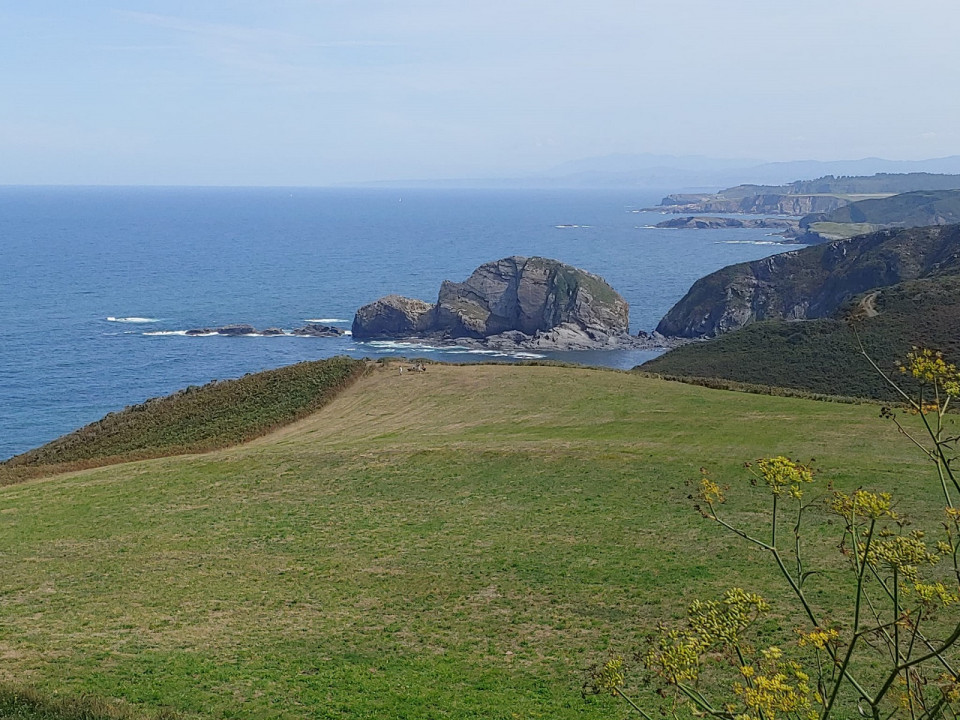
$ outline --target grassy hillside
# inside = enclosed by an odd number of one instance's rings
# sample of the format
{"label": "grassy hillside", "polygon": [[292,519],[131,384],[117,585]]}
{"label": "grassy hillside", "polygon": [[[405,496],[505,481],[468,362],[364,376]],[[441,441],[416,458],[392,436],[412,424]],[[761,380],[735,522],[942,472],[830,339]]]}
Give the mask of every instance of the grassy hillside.
{"label": "grassy hillside", "polygon": [[855,202],[828,213],[808,216],[800,220],[801,227],[808,227],[815,232],[836,224],[867,224],[875,226],[912,227],[949,224],[960,222],[960,190],[925,190],[905,193],[885,198],[868,199]]}
{"label": "grassy hillside", "polygon": [[[717,391],[611,371],[491,365],[429,367],[428,372],[398,374],[392,366],[376,368],[311,416],[249,444],[197,457],[174,457],[117,465],[0,488],[0,682],[15,679],[45,692],[119,699],[147,712],[167,708],[187,718],[610,718],[625,714],[611,697],[580,698],[584,669],[611,649],[629,652],[658,619],[679,615],[692,594],[711,594],[739,583],[777,598],[774,568],[692,511],[688,483],[706,465],[721,483],[743,480],[742,461],[773,453],[818,460],[823,480],[842,488],[890,486],[907,498],[897,510],[938,518],[939,509],[925,503],[929,468],[872,406],[843,405]],[[838,557],[807,585],[811,602],[833,608],[842,560]],[[737,521],[752,522],[759,507],[733,492],[727,511]],[[764,632],[796,637],[773,618]]]}
{"label": "grassy hillside", "polygon": [[126,460],[205,451],[246,441],[317,410],[364,372],[365,362],[342,356],[326,360],[303,363],[250,375],[236,380],[216,381],[200,387],[194,386],[167,397],[155,398],[115,413],[38,448],[0,463],[0,485],[32,475],[47,474],[55,464],[62,470],[96,466]]}
{"label": "grassy hillside", "polygon": [[960,358],[960,277],[952,276],[912,281],[868,293],[841,309],[834,318],[794,322],[772,321],[756,323],[709,341],[682,346],[644,364],[642,370],[673,376],[728,379],[732,381],[793,388],[818,393],[876,398],[887,400],[897,399],[890,388],[861,356],[855,335],[846,319],[851,316],[859,317],[856,327],[870,356],[882,367],[892,371],[913,345],[941,349],[952,358]]}

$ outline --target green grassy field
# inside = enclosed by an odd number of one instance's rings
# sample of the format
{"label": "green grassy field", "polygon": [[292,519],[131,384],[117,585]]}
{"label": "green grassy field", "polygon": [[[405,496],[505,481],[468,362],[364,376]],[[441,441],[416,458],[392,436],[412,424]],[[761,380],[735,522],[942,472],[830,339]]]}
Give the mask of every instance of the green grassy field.
{"label": "green grassy field", "polygon": [[882,226],[867,223],[817,222],[810,225],[809,229],[828,240],[842,239],[877,231]]}
{"label": "green grassy field", "polygon": [[[585,669],[611,650],[629,652],[659,620],[680,616],[693,594],[712,595],[738,583],[777,598],[779,585],[768,562],[694,513],[688,485],[705,465],[719,481],[746,485],[743,461],[776,454],[816,460],[824,484],[891,488],[905,497],[901,510],[935,518],[937,501],[923,460],[870,405],[843,405],[718,391],[617,372],[543,366],[429,366],[427,373],[399,373],[389,364],[365,375],[317,413],[246,445],[204,454],[112,466],[0,487],[0,681],[18,681],[47,694],[117,699],[149,714],[167,708],[187,718],[607,718],[626,714],[611,697],[580,698]],[[810,591],[814,602],[830,605],[841,583],[837,559]],[[762,507],[746,490],[728,509],[737,520],[753,523]],[[764,631],[793,633],[775,614]]]}

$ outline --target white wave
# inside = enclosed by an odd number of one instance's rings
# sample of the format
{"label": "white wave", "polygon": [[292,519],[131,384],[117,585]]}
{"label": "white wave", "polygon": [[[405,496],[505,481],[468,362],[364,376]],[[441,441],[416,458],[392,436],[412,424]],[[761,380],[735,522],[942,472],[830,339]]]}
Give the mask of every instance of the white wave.
{"label": "white wave", "polygon": [[426,352],[439,352],[461,350],[472,350],[463,346],[437,346],[416,342],[408,342],[385,340],[372,340],[364,343],[365,346],[369,346],[385,352],[415,351]]}
{"label": "white wave", "polygon": [[105,319],[110,322],[125,323],[153,323],[160,322],[159,319],[144,317],[117,317],[109,316]]}
{"label": "white wave", "polygon": [[515,353],[511,356],[518,359],[542,359],[546,357],[546,355],[534,353],[518,352],[520,353]]}
{"label": "white wave", "polygon": [[588,225],[568,224],[561,224],[553,226],[558,229],[578,229],[585,228],[587,229],[593,227]]}
{"label": "white wave", "polygon": [[337,318],[316,318],[312,319],[305,319],[304,322],[315,323],[345,323],[350,322],[349,320]]}
{"label": "white wave", "polygon": [[725,241],[718,241],[714,244],[737,244],[760,245],[780,245],[781,243],[774,241],[763,241],[741,240],[729,240]]}
{"label": "white wave", "polygon": [[451,348],[448,351],[449,354],[470,354],[496,356],[506,356],[506,354],[501,351],[488,349],[481,349],[459,348],[455,349]]}
{"label": "white wave", "polygon": [[347,330],[342,334],[345,336],[352,336],[352,331],[348,330]]}
{"label": "white wave", "polygon": [[187,336],[187,330],[178,330],[176,331],[164,331],[144,332],[143,335],[148,336]]}

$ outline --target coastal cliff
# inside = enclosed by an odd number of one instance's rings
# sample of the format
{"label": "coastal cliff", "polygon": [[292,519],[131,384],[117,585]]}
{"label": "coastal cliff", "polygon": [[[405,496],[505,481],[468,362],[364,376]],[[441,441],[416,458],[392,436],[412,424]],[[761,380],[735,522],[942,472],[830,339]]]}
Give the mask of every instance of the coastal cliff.
{"label": "coastal cliff", "polygon": [[546,349],[589,349],[623,347],[639,341],[629,336],[629,311],[627,302],[600,277],[555,260],[514,256],[479,266],[463,283],[443,281],[435,304],[391,294],[359,309],[354,318],[352,332],[356,340],[430,338],[444,341],[473,342],[491,346],[510,346]]}
{"label": "coastal cliff", "polygon": [[[726,188],[716,193],[676,194],[669,195],[662,200],[659,207],[650,210],[682,214],[728,213],[768,214],[801,216],[816,213],[830,213],[850,204],[870,198],[880,199],[899,194],[951,190],[960,188],[960,176],[923,173],[894,174],[881,173],[871,176],[838,177],[826,176],[812,180],[802,180],[776,186],[747,184]],[[930,223],[915,222],[910,226],[917,226]]]}
{"label": "coastal cliff", "polygon": [[729,266],[698,280],[681,300],[666,314],[656,329],[665,336],[687,338],[709,338],[738,329],[759,320],[797,320],[828,317],[843,303],[860,293],[909,280],[960,273],[960,225],[886,230],[814,246],[747,263]]}
{"label": "coastal cliff", "polygon": [[652,209],[680,214],[698,214],[721,213],[802,216],[814,213],[828,213],[848,204],[849,200],[833,195],[809,195],[763,194],[744,197],[727,197],[720,194],[700,196],[693,200],[690,195],[669,196],[663,200],[661,207]]}

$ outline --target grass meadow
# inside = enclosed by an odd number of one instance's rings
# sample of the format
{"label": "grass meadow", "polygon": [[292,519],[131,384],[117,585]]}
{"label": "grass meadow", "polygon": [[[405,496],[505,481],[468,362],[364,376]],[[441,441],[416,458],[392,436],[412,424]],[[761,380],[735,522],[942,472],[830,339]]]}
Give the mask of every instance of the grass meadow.
{"label": "grass meadow", "polygon": [[[871,405],[848,405],[727,392],[613,371],[544,366],[428,366],[427,373],[401,373],[390,363],[367,373],[315,414],[245,445],[201,454],[115,465],[0,487],[0,681],[21,683],[52,697],[103,697],[148,715],[167,709],[185,718],[609,718],[627,714],[612,697],[579,695],[587,668],[611,651],[629,653],[660,620],[680,617],[693,595],[713,596],[736,584],[781,600],[782,588],[768,559],[699,517],[689,496],[703,466],[732,489],[727,514],[748,525],[759,520],[766,502],[750,493],[743,461],[779,454],[816,462],[821,486],[888,488],[904,498],[900,510],[931,518],[938,512],[936,488],[922,458]],[[825,569],[810,591],[814,602],[829,606],[848,580],[828,541],[823,554]],[[763,632],[789,635],[794,629],[775,612]]]}

